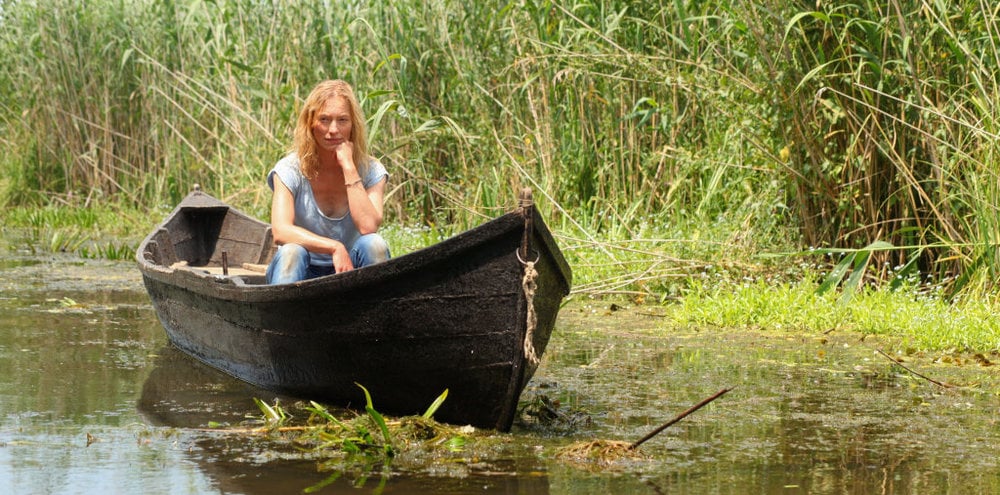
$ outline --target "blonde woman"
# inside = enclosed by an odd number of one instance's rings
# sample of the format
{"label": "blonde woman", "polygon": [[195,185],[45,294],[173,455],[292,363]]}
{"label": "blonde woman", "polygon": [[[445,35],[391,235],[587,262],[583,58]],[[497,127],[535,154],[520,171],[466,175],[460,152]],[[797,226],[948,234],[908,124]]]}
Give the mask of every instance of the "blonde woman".
{"label": "blonde woman", "polygon": [[279,161],[267,176],[267,182],[273,191],[271,214],[272,233],[279,248],[267,269],[267,282],[273,284],[290,283],[333,273],[340,273],[389,259],[388,243],[377,233],[383,219],[383,201],[388,174],[383,165],[368,154],[365,120],[354,92],[349,84],[338,79],[319,83],[307,98],[297,121],[294,137],[294,150]]}

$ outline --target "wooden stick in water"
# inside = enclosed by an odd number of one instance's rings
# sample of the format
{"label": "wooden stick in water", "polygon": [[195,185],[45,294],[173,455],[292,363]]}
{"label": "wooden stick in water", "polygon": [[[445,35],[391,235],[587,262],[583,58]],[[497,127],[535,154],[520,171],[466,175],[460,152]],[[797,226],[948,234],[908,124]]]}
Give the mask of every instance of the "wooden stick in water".
{"label": "wooden stick in water", "polygon": [[920,378],[922,378],[930,382],[943,388],[951,388],[952,385],[938,381],[915,371],[902,364],[900,361],[894,358],[880,349],[875,349],[877,352],[894,363],[896,365],[900,367],[910,373]]}
{"label": "wooden stick in water", "polygon": [[733,388],[724,388],[711,396],[703,400],[677,416],[671,420],[652,431],[641,439],[635,442],[628,447],[631,451],[637,448],[643,443],[660,433],[668,427],[672,425],[731,390]]}

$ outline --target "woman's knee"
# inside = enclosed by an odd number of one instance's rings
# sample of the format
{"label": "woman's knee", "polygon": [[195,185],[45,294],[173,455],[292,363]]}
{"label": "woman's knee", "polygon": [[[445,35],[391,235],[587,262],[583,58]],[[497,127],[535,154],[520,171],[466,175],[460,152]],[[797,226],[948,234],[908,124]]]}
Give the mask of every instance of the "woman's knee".
{"label": "woman's knee", "polygon": [[304,279],[309,265],[310,259],[309,253],[303,246],[295,244],[284,244],[278,248],[267,270],[266,276],[268,283],[288,283]]}
{"label": "woman's knee", "polygon": [[355,243],[352,255],[353,261],[356,267],[364,266],[388,260],[391,256],[388,244],[381,235],[374,233],[361,236]]}
{"label": "woman's knee", "polygon": [[309,255],[307,250],[303,246],[296,244],[284,244],[279,247],[274,257],[276,259],[286,266],[297,264],[309,264]]}

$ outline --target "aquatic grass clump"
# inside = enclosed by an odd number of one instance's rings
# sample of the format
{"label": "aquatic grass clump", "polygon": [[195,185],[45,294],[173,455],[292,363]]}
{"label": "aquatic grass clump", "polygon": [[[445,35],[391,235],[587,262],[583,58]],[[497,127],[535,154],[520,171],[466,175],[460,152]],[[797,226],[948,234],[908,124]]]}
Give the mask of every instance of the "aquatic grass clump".
{"label": "aquatic grass clump", "polygon": [[362,460],[367,464],[374,462],[388,463],[399,455],[413,455],[419,451],[456,453],[462,451],[474,429],[470,427],[455,427],[438,423],[433,419],[433,415],[447,398],[447,390],[438,397],[422,415],[388,419],[374,408],[371,396],[363,386],[358,385],[364,392],[366,398],[365,413],[356,415],[352,418],[337,418],[325,406],[313,401],[300,408],[308,414],[304,425],[290,425],[293,415],[276,401],[273,405],[254,397],[254,401],[262,415],[259,428],[221,430],[231,433],[278,435],[274,440],[286,440],[299,451],[322,458],[321,467],[332,469],[339,466],[345,461]]}
{"label": "aquatic grass clump", "polygon": [[88,259],[102,259],[116,261],[130,260],[134,257],[137,245],[135,243],[110,240],[102,243],[97,241],[93,241],[82,246],[77,251],[80,257]]}
{"label": "aquatic grass clump", "polygon": [[24,249],[35,255],[53,253],[63,253],[75,255],[85,259],[101,259],[115,261],[130,260],[135,256],[136,243],[132,242],[113,239],[108,240],[98,231],[85,231],[75,227],[60,228],[14,229],[16,240],[14,248]]}
{"label": "aquatic grass clump", "polygon": [[66,205],[54,200],[47,205],[40,207],[7,207],[0,219],[0,226],[13,234],[8,239],[15,239],[19,247],[34,253],[65,253],[74,254],[86,259],[127,260],[133,258],[139,232],[146,232],[150,226],[143,223],[152,217],[156,219],[156,213],[145,209],[142,213],[127,211],[119,205],[102,204]]}
{"label": "aquatic grass clump", "polygon": [[84,259],[99,259],[115,261],[130,260],[135,256],[136,243],[107,238],[99,232],[93,231],[86,231],[73,227],[68,228],[14,229],[16,240],[11,247],[25,250],[34,255],[56,253],[61,253],[79,256]]}

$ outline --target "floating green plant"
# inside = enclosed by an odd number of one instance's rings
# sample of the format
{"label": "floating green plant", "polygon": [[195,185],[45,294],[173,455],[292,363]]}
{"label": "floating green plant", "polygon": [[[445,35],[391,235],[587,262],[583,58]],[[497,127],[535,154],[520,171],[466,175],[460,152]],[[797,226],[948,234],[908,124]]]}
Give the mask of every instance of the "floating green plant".
{"label": "floating green plant", "polygon": [[366,411],[370,417],[376,424],[379,428],[382,434],[384,442],[383,447],[384,453],[387,458],[391,458],[396,454],[392,444],[392,436],[389,431],[384,418],[378,411],[374,409],[371,396],[367,389],[359,384],[355,384],[363,390],[366,400]]}
{"label": "floating green plant", "polygon": [[290,417],[280,405],[276,399],[274,406],[269,405],[258,398],[253,398],[254,401],[263,414],[263,419],[266,425],[270,427],[279,427],[284,425]]}
{"label": "floating green plant", "polygon": [[[455,427],[438,423],[432,418],[448,396],[447,389],[434,401],[422,415],[388,419],[375,408],[371,395],[366,388],[358,384],[366,397],[365,414],[359,414],[352,418],[338,418],[326,407],[314,401],[300,407],[308,413],[305,424],[299,425],[288,424],[294,417],[277,401],[272,405],[254,397],[255,403],[262,414],[260,420],[264,426],[255,428],[221,429],[230,433],[271,435],[273,440],[281,440],[284,436],[298,450],[329,458],[331,467],[345,458],[352,459],[359,455],[365,464],[389,462],[400,453],[416,450],[451,452],[462,452],[468,441],[468,436],[476,430],[470,427]],[[213,431],[217,431],[218,423],[212,423]]]}

